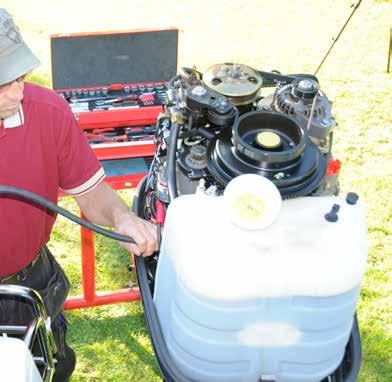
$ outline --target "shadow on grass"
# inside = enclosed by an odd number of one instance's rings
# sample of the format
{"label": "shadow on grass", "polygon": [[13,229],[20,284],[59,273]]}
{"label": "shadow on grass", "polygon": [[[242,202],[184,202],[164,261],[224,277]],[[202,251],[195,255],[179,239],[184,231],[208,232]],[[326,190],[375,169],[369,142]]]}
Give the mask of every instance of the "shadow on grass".
{"label": "shadow on grass", "polygon": [[380,328],[372,327],[372,323],[367,323],[360,326],[362,345],[362,365],[360,375],[359,382],[384,382],[392,380],[392,338],[387,332]]}
{"label": "shadow on grass", "polygon": [[[97,308],[98,313],[91,314],[87,311],[75,312],[70,313],[72,323],[70,341],[83,365],[80,370],[78,381],[122,381],[124,373],[129,372],[127,381],[144,381],[160,380],[161,376],[156,360],[150,346],[147,332],[145,327],[143,314],[137,309],[138,305],[132,304],[133,311],[119,317],[101,317],[101,308]],[[362,366],[358,382],[384,382],[392,380],[392,338],[381,328],[374,327],[368,322],[361,325],[362,349]],[[84,374],[90,373],[85,379]],[[108,314],[104,310],[103,315]]]}
{"label": "shadow on grass", "polygon": [[[149,341],[149,337],[145,328],[144,317],[137,303],[133,303],[129,307],[132,311],[117,317],[106,316],[109,308],[97,308],[91,315],[89,311],[75,311],[68,314],[71,319],[70,335],[68,336],[70,345],[75,349],[79,364],[74,381],[125,381],[142,381],[161,380],[161,375]],[[114,305],[112,309],[118,309]]]}

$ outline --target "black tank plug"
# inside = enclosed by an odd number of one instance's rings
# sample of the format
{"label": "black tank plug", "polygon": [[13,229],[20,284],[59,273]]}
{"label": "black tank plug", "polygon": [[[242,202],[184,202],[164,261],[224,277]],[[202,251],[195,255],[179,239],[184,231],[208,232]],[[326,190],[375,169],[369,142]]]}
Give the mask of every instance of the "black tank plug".
{"label": "black tank plug", "polygon": [[325,215],[325,219],[329,222],[334,222],[338,221],[338,216],[337,212],[339,211],[340,207],[341,206],[337,204],[333,204],[331,211],[326,214]]}

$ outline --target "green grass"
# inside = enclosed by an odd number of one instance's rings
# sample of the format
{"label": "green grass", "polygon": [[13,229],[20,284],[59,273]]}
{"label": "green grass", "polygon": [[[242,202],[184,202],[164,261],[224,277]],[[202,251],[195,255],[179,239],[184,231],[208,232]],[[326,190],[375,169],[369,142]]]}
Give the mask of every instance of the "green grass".
{"label": "green grass", "polygon": [[[32,80],[46,85],[50,85],[50,66],[49,35],[54,33],[163,27],[172,26],[180,27],[179,66],[197,66],[200,70],[219,62],[235,61],[251,65],[264,70],[278,69],[284,72],[313,72],[351,11],[349,0],[233,1],[190,0],[185,2],[168,0],[163,3],[150,0],[115,0],[108,6],[96,1],[44,0],[29,2],[18,0],[2,0],[2,4],[16,15],[26,39],[41,59],[42,65],[33,75]],[[339,124],[335,130],[334,154],[344,163],[340,179],[343,193],[355,190],[366,203],[369,245],[368,267],[363,283],[358,312],[363,344],[363,361],[360,380],[364,382],[386,382],[392,380],[392,235],[392,74],[386,74],[389,33],[392,23],[392,1],[364,0],[318,75],[323,89],[334,104],[334,114]],[[78,364],[72,381],[159,381],[160,377],[145,328],[140,303],[131,303],[69,312],[70,325],[69,340],[78,353]],[[130,277],[126,267],[130,256],[108,239],[97,239],[97,276],[99,290],[122,289]],[[79,228],[59,217],[50,245],[65,268],[72,282],[72,294],[80,294],[80,269]],[[60,204],[76,211],[74,202],[66,197]],[[129,202],[130,195],[123,194]]]}
{"label": "green grass", "polygon": [[109,307],[94,308],[87,311],[81,310],[72,313],[72,329],[70,341],[78,355],[78,368],[74,379],[80,381],[160,381],[160,375],[150,348],[149,340],[144,329],[144,318],[138,303],[122,304]]}

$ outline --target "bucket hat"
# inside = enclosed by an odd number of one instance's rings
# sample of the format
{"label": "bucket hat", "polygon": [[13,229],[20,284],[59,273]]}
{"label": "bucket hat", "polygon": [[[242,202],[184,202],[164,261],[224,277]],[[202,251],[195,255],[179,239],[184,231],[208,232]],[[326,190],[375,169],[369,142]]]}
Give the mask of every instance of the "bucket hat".
{"label": "bucket hat", "polygon": [[0,86],[8,83],[27,73],[38,66],[39,66],[40,62],[23,40],[18,27],[15,24],[10,14],[4,8],[0,8]]}

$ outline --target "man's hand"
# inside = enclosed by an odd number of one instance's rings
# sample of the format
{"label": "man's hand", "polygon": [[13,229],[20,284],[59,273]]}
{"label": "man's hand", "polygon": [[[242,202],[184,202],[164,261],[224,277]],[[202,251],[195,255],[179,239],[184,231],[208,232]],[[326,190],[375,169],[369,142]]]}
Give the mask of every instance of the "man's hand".
{"label": "man's hand", "polygon": [[101,182],[94,188],[87,193],[76,197],[75,198],[81,210],[88,220],[96,224],[100,225],[113,227],[117,233],[132,237],[135,241],[137,245],[120,241],[120,245],[136,255],[148,256],[152,255],[154,251],[158,250],[156,226],[143,219],[138,218],[134,213],[130,212],[129,208],[115,191],[105,183]]}
{"label": "man's hand", "polygon": [[157,237],[157,227],[145,220],[141,219],[134,214],[130,212],[116,217],[115,231],[116,233],[132,237],[135,241],[137,245],[120,241],[119,244],[130,252],[136,255],[140,255],[144,257],[151,256],[154,252],[158,250]]}

